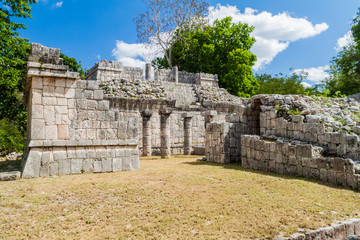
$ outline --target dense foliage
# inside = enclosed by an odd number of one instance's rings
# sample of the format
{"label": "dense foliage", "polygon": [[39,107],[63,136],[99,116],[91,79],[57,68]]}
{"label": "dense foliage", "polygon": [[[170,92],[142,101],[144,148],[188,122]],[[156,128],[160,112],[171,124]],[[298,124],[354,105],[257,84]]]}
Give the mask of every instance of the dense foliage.
{"label": "dense foliage", "polygon": [[60,56],[63,60],[63,64],[69,66],[69,71],[76,72],[78,72],[80,76],[81,79],[85,79],[85,74],[86,70],[82,68],[81,61],[77,62],[78,61],[74,58],[69,57],[66,55],[62,53],[60,53]]}
{"label": "dense foliage", "polygon": [[[220,87],[226,88],[231,94],[243,97],[249,97],[255,94],[258,87],[258,84],[253,75],[252,68],[256,60],[256,56],[249,51],[256,40],[250,35],[254,28],[242,23],[232,23],[232,17],[227,17],[223,19],[214,21],[213,25],[205,25],[200,28],[190,28],[174,45],[172,51],[172,64],[178,66],[179,70],[193,73],[202,72],[214,74],[218,74],[219,82]],[[158,58],[153,61],[154,68],[168,68],[169,66],[165,57]]]}
{"label": "dense foliage", "polygon": [[287,94],[306,95],[310,95],[315,93],[315,89],[311,88],[305,88],[302,83],[304,76],[293,73],[289,77],[288,75],[278,74],[274,76],[267,74],[256,75],[256,79],[259,84],[259,89],[257,90],[257,94],[281,94],[285,95]]}
{"label": "dense foliage", "polygon": [[355,94],[360,92],[360,32],[360,9],[353,21],[352,32],[354,39],[354,43],[349,46],[344,47],[332,61],[329,71],[331,75],[329,78],[324,81],[324,88],[328,89],[331,96],[339,92],[340,92],[346,95],[350,95]]}

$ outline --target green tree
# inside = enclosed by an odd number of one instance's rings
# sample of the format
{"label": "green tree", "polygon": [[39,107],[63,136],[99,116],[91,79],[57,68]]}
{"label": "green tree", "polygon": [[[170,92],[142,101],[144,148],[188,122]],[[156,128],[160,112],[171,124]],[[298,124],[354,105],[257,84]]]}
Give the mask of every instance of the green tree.
{"label": "green tree", "polygon": [[0,7],[0,79],[0,119],[6,118],[16,125],[22,134],[24,134],[26,126],[26,110],[23,98],[23,94],[25,86],[26,63],[30,48],[28,42],[29,40],[19,37],[18,29],[25,29],[24,24],[15,22],[16,19],[21,18],[26,18],[31,17],[30,13],[31,9],[30,5],[37,2],[34,0],[1,0]]}
{"label": "green tree", "polygon": [[274,76],[267,74],[256,75],[256,79],[259,84],[259,89],[257,90],[257,94],[284,94],[282,95],[292,94],[299,95],[304,94],[308,95],[313,93],[313,88],[305,88],[302,84],[303,79],[307,76],[299,75],[294,73],[289,76],[281,73]]}
{"label": "green tree", "polygon": [[[232,17],[227,17],[223,19],[214,21],[213,25],[204,25],[200,27],[193,27],[187,30],[185,34],[179,39],[175,43],[172,49],[172,64],[178,66],[179,70],[191,72],[195,73],[200,72],[218,74],[219,82],[220,87],[226,88],[231,94],[242,97],[249,97],[255,94],[258,87],[258,84],[253,75],[252,68],[256,60],[256,56],[249,51],[256,40],[250,35],[254,28],[242,23],[232,23]],[[163,58],[158,58],[153,61],[154,68],[168,68],[169,66],[164,56]]]}
{"label": "green tree", "polygon": [[75,58],[69,57],[66,55],[62,53],[60,53],[60,56],[63,60],[63,64],[69,66],[69,71],[76,72],[78,72],[80,76],[81,79],[85,79],[85,74],[86,70],[82,68],[81,61],[78,62]]}
{"label": "green tree", "polygon": [[360,92],[360,31],[360,8],[357,16],[353,19],[352,34],[354,38],[354,43],[349,46],[345,46],[338,54],[337,56],[332,59],[330,68],[329,73],[330,73],[330,77],[324,81],[324,87],[330,91],[330,96],[334,96],[336,93],[341,92],[342,94],[349,95],[355,94]]}

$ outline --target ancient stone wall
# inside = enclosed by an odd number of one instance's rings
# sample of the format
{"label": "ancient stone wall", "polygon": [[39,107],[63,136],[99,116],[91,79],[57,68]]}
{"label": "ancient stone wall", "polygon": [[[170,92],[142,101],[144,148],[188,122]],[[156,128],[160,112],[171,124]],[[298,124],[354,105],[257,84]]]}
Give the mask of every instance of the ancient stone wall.
{"label": "ancient stone wall", "polygon": [[308,142],[280,141],[275,139],[265,138],[254,135],[242,135],[241,142],[242,149],[247,149],[242,151],[242,167],[247,168],[264,171],[275,172],[281,174],[293,175],[305,177],[311,177],[315,179],[319,179],[325,182],[329,182],[346,187],[350,187],[354,189],[359,189],[360,169],[356,163],[352,160],[338,157],[327,157],[322,155],[323,148],[306,143]]}
{"label": "ancient stone wall", "polygon": [[121,79],[136,80],[143,79],[143,69],[134,67],[122,66],[121,62],[117,62],[102,60],[102,61],[95,64],[91,69],[86,72],[86,79],[89,80],[103,80],[107,79],[111,80],[116,79],[120,80]]}
{"label": "ancient stone wall", "polygon": [[[28,64],[27,92],[28,106],[28,133],[25,156],[22,162],[23,170],[22,177],[28,178],[33,177],[90,172],[106,172],[128,170],[134,170],[139,168],[138,137],[138,114],[132,110],[120,110],[109,106],[110,102],[99,87],[99,81],[88,81],[80,80],[77,73],[69,72],[67,66],[61,65],[62,61],[59,57],[60,50],[44,47],[38,44],[32,44],[32,52]],[[41,62],[36,61],[41,57]]]}

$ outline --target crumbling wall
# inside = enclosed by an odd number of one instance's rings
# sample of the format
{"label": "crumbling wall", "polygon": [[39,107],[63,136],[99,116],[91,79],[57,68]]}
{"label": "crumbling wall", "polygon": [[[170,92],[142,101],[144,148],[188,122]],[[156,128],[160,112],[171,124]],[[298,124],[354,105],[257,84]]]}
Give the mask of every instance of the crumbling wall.
{"label": "crumbling wall", "polygon": [[264,138],[254,135],[242,135],[241,139],[242,153],[242,166],[246,168],[264,171],[275,172],[280,174],[295,175],[295,176],[310,177],[324,181],[355,189],[359,189],[360,169],[356,163],[352,160],[338,157],[329,157],[323,156],[323,148],[309,144],[305,142],[293,141],[289,142],[268,138]]}

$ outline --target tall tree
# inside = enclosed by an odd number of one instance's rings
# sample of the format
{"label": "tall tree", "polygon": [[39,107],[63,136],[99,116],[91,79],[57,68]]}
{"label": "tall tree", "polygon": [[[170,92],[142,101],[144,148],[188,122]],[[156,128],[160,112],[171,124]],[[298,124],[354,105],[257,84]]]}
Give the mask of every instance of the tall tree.
{"label": "tall tree", "polygon": [[208,7],[207,3],[201,0],[184,0],[180,1],[174,0],[143,0],[147,7],[147,11],[139,16],[135,18],[139,41],[151,45],[156,44],[164,55],[169,66],[172,67],[172,49],[177,40],[181,37],[185,29],[196,22],[198,22],[201,17],[205,15]]}
{"label": "tall tree", "polygon": [[330,73],[330,77],[324,81],[324,87],[330,91],[330,95],[334,95],[338,92],[341,92],[342,94],[349,95],[355,94],[360,92],[360,7],[357,15],[353,20],[352,30],[352,34],[354,38],[354,42],[349,46],[345,46],[331,62],[329,73]]}
{"label": "tall tree", "polygon": [[28,42],[29,40],[19,37],[18,29],[25,29],[25,25],[14,21],[19,18],[27,18],[31,17],[31,9],[30,5],[37,2],[34,0],[1,0],[0,5],[0,86],[0,119],[6,118],[12,120],[24,134],[26,122],[26,111],[22,95],[24,88],[24,82],[26,71],[26,63],[30,48]]}
{"label": "tall tree", "polygon": [[[231,94],[243,97],[249,97],[255,94],[258,84],[253,75],[252,68],[256,60],[256,57],[250,50],[255,41],[250,35],[254,28],[242,23],[232,23],[232,17],[227,17],[223,19],[214,21],[213,25],[206,25],[200,28],[194,28],[189,30],[179,39],[177,39],[173,47],[172,60],[173,65],[177,65],[179,70],[191,72],[195,73],[202,72],[218,74],[219,82],[220,87],[226,88]],[[153,65],[157,68],[164,68],[169,67],[164,58],[158,58],[153,61]]]}

